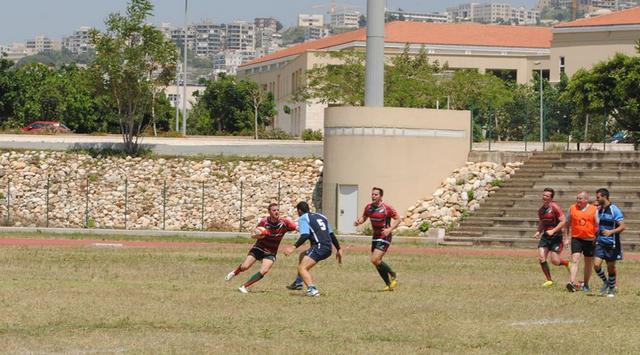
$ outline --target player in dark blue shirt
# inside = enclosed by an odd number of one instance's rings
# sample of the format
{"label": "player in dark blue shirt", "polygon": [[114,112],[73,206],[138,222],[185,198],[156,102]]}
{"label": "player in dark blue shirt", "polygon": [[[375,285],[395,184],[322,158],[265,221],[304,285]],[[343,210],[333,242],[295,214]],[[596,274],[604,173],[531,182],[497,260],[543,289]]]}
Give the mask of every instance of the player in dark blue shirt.
{"label": "player in dark blue shirt", "polygon": [[[596,273],[602,280],[604,284],[600,291],[601,296],[615,297],[617,272],[616,267],[616,261],[622,260],[623,256],[620,234],[626,228],[622,211],[614,204],[609,200],[609,191],[605,188],[601,188],[596,191],[596,197],[599,205],[598,209],[599,229],[595,240],[594,263],[594,269]],[[606,261],[607,267],[608,279],[601,267],[603,259]]]}
{"label": "player in dark blue shirt", "polygon": [[328,221],[322,214],[309,212],[309,205],[305,202],[299,202],[296,206],[299,217],[298,223],[300,235],[294,246],[288,247],[285,251],[286,256],[290,255],[294,250],[309,240],[311,246],[304,254],[298,265],[298,274],[307,286],[306,296],[319,296],[319,292],[314,284],[309,270],[315,266],[318,262],[327,258],[332,254],[332,244],[337,249],[336,258],[340,264],[342,260],[342,252],[338,241],[334,234]]}

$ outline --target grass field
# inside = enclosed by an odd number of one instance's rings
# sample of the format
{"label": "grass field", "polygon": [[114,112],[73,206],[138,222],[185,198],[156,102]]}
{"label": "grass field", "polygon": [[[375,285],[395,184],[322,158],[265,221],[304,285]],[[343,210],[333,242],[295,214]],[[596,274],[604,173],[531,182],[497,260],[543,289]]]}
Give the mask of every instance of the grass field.
{"label": "grass field", "polygon": [[[214,245],[202,248],[4,247],[0,248],[0,299],[3,305],[0,320],[0,351],[7,353],[226,353],[294,353],[315,354],[338,353],[637,353],[640,349],[640,262],[633,260],[624,261],[619,267],[620,291],[615,300],[565,291],[563,287],[567,279],[566,270],[555,268],[551,271],[562,284],[552,289],[540,289],[543,278],[536,260],[528,257],[401,253],[391,251],[386,260],[398,271],[400,284],[395,292],[379,292],[383,284],[369,262],[367,252],[347,251],[344,265],[338,266],[333,257],[312,271],[323,296],[315,298],[302,297],[302,291],[288,291],[284,287],[294,276],[295,258],[280,256],[272,272],[254,286],[251,294],[243,295],[236,290],[257,268],[242,274],[228,283],[223,277],[243,259],[249,244],[221,247]],[[601,284],[594,280],[593,289]]]}

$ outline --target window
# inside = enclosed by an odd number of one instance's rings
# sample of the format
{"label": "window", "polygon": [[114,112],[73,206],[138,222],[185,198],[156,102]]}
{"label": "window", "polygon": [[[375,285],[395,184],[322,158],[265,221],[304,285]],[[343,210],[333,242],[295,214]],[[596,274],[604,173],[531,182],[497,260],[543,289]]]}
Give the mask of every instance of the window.
{"label": "window", "polygon": [[560,57],[559,59],[560,69],[560,74],[565,73],[565,57]]}

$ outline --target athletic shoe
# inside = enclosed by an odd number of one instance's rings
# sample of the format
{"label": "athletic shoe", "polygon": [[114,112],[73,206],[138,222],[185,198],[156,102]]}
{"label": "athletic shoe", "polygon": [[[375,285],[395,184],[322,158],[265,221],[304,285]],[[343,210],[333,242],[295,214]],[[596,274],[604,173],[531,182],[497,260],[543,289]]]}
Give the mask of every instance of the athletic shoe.
{"label": "athletic shoe", "polygon": [[307,295],[305,296],[315,297],[320,296],[320,295],[319,291],[315,288],[308,288],[305,294]]}
{"label": "athletic shoe", "polygon": [[588,284],[583,284],[581,289],[582,289],[583,292],[588,293],[590,292],[590,288],[589,288]]}
{"label": "athletic shoe", "polygon": [[233,272],[231,272],[225,276],[225,281],[229,281],[230,280],[237,275],[232,271]]}
{"label": "athletic shoe", "polygon": [[577,291],[577,287],[572,283],[571,282],[567,283],[566,287],[569,292],[575,292]]}
{"label": "athletic shoe", "polygon": [[616,293],[617,293],[617,289],[615,288],[609,288],[607,295],[607,297],[612,298],[614,298]]}
{"label": "athletic shoe", "polygon": [[386,285],[381,291],[385,292],[388,291],[394,291],[394,289],[390,286],[392,285]]}
{"label": "athletic shoe", "polygon": [[238,288],[238,291],[244,294],[248,294],[249,293],[249,289],[248,289],[243,285]]}
{"label": "athletic shoe", "polygon": [[302,290],[303,286],[302,284],[296,283],[295,281],[291,284],[286,286],[287,289],[292,290]]}
{"label": "athletic shoe", "polygon": [[388,287],[391,289],[389,290],[393,290],[397,287],[398,281],[397,283],[397,278],[393,277],[392,279],[391,277],[390,283]]}
{"label": "athletic shoe", "polygon": [[609,288],[608,284],[606,283],[600,288],[599,292],[599,296],[606,296],[608,292]]}
{"label": "athletic shoe", "polygon": [[551,280],[549,280],[545,282],[541,285],[543,286],[541,287],[550,288],[554,285],[554,282]]}

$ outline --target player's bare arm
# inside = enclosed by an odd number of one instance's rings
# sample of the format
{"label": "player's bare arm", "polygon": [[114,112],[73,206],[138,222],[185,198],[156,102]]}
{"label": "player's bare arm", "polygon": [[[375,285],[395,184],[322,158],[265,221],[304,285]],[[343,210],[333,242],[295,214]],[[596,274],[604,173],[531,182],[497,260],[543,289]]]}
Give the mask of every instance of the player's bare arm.
{"label": "player's bare arm", "polygon": [[397,216],[390,219],[392,220],[389,227],[384,229],[383,230],[382,232],[385,237],[388,236],[397,228],[401,221],[399,216]]}

